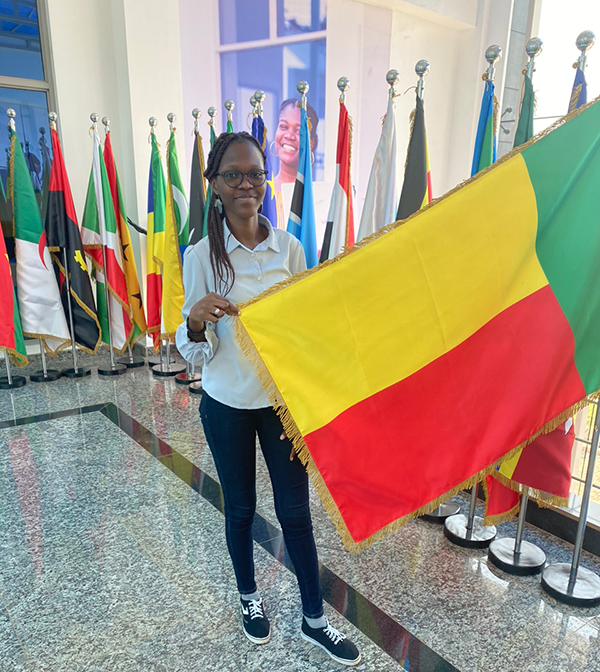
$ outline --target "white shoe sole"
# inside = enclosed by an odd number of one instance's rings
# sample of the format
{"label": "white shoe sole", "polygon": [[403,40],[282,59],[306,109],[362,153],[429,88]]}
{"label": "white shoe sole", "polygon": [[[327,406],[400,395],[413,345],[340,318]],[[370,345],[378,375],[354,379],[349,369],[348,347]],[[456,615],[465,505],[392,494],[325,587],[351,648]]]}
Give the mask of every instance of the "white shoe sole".
{"label": "white shoe sole", "polygon": [[243,626],[242,622],[242,629],[246,637],[253,643],[259,645],[265,644],[269,642],[271,638],[271,629],[267,636],[263,638],[258,638],[254,637],[247,632]]}
{"label": "white shoe sole", "polygon": [[301,637],[306,641],[319,647],[323,650],[334,660],[339,663],[343,665],[350,666],[354,666],[358,665],[361,661],[361,657],[360,652],[356,659],[351,661],[344,659],[338,657],[332,653],[323,645],[317,641],[313,639],[307,635],[301,630]]}

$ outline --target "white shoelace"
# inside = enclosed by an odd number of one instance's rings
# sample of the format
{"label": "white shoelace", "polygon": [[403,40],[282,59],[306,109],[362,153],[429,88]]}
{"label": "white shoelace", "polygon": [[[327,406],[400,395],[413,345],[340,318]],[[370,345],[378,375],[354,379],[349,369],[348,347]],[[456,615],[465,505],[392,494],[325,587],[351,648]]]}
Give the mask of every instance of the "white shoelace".
{"label": "white shoelace", "polygon": [[262,597],[258,600],[249,600],[249,614],[251,620],[258,618],[263,618]]}
{"label": "white shoelace", "polygon": [[336,646],[340,642],[346,639],[346,635],[341,633],[330,624],[327,619],[327,625],[324,632]]}

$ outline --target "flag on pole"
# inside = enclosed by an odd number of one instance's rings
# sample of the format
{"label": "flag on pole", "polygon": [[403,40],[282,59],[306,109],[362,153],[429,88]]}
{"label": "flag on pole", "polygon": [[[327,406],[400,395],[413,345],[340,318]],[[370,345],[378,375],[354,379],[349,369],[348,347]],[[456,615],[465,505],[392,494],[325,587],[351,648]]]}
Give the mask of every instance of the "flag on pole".
{"label": "flag on pole", "polygon": [[148,199],[147,236],[147,268],[146,305],[148,333],[152,335],[155,353],[160,348],[161,317],[162,281],[160,268],[157,262],[158,254],[156,249],[158,245],[158,239],[157,230],[162,234],[161,247],[164,241],[166,189],[165,181],[158,144],[153,131],[151,137],[152,148],[149,175]]}
{"label": "flag on pole", "polygon": [[39,141],[42,165],[42,201],[41,212],[42,222],[46,222],[46,217],[49,195],[49,188],[51,169],[51,160],[49,148],[46,143],[45,134],[41,134]]}
{"label": "flag on pole", "polygon": [[192,156],[190,190],[189,219],[189,244],[192,245],[198,242],[206,235],[203,230],[204,216],[206,204],[206,184],[204,176],[205,166],[204,154],[202,144],[202,139],[199,132],[195,131],[195,136],[194,147]]}
{"label": "flag on pole", "polygon": [[130,345],[141,339],[146,333],[146,322],[141,291],[135,262],[135,258],[130,236],[118,173],[112,150],[110,130],[105,136],[104,157],[110,190],[120,241],[128,301],[131,312],[133,327],[130,338]]}
{"label": "flag on pole", "polygon": [[578,67],[576,73],[569,104],[568,112],[572,112],[587,103],[587,86],[584,72]]}
{"label": "flag on pole", "polygon": [[495,97],[495,88],[494,83],[488,80],[485,84],[476,136],[471,175],[474,175],[481,170],[493,164],[496,160],[496,113],[497,101]]}
{"label": "flag on pole", "polygon": [[12,230],[12,216],[11,209],[7,200],[6,194],[3,183],[0,177],[0,224],[2,224],[2,230],[4,231]]}
{"label": "flag on pole", "polygon": [[267,186],[264,199],[262,205],[262,213],[269,221],[273,227],[277,228],[277,215],[276,198],[274,186],[274,177],[272,172],[270,151],[267,136],[267,130],[261,115],[256,115],[252,121],[252,134],[260,144],[266,156],[265,169],[267,172]]}
{"label": "flag on pole", "polygon": [[[60,286],[62,303],[66,317],[68,313],[70,300],[74,329],[74,339],[78,346],[88,353],[96,354],[101,341],[100,328],[90,279],[87,267],[76,213],[57,131],[52,128],[51,135],[53,156],[48,189],[48,201],[45,225],[49,248],[60,271]],[[69,275],[70,285],[70,296],[68,296],[65,276],[67,271]],[[65,270],[63,252],[66,254],[67,266]]]}
{"label": "flag on pole", "polygon": [[184,253],[189,241],[188,216],[188,207],[183,188],[179,170],[174,131],[172,130],[167,149],[167,175],[165,221],[164,260],[162,268],[162,315],[161,338],[173,338],[177,328],[182,321],[181,311],[184,303],[184,293],[182,275],[182,261]]}
{"label": "flag on pole", "polygon": [[416,98],[416,106],[411,116],[412,125],[405,168],[404,180],[396,218],[402,221],[432,201],[432,192],[428,149],[424,113],[424,101],[417,93]]}
{"label": "flag on pole", "polygon": [[306,258],[307,268],[312,268],[318,264],[316,237],[313,191],[310,133],[308,125],[307,111],[300,105],[300,127],[299,160],[298,170],[293,193],[288,222],[287,231],[299,239],[303,246]]}
{"label": "flag on pole", "polygon": [[359,241],[385,226],[392,223],[396,220],[397,196],[396,157],[396,141],[395,106],[392,93],[390,92],[386,114],[383,124],[381,136],[375,152],[361,217],[357,239]]}
{"label": "flag on pole", "polygon": [[228,114],[228,117],[226,127],[226,132],[228,133],[232,133],[234,132],[233,128],[233,124],[232,120]]}
{"label": "flag on pole", "polygon": [[[203,215],[202,236],[204,238],[207,234],[207,221],[209,209],[209,205],[212,197],[212,189],[210,184],[207,184],[207,188],[206,199],[205,204],[206,204]],[[216,141],[216,134],[214,128],[214,122],[212,118],[208,123],[210,127],[210,149],[212,149]]]}
{"label": "flag on pole", "polygon": [[352,131],[352,125],[345,104],[340,100],[336,157],[336,179],[333,190],[320,257],[320,263],[333,258],[342,252],[344,248],[354,244],[354,225],[350,159],[351,155]]}
{"label": "flag on pole", "polygon": [[532,82],[529,76],[525,75],[524,80],[524,91],[518,123],[513,146],[517,147],[531,139],[534,133],[533,123],[534,117],[534,94]]}
{"label": "flag on pole", "polygon": [[55,273],[47,246],[46,234],[41,220],[39,205],[31,181],[29,171],[22,148],[15,131],[10,129],[11,145],[10,171],[11,177],[11,198],[13,210],[18,301],[22,327],[24,335],[31,338],[41,338],[47,351],[54,355],[69,342],[70,338]]}
{"label": "flag on pole", "polygon": [[[82,241],[85,249],[92,259],[97,285],[96,299],[103,343],[112,346],[115,351],[122,353],[127,347],[133,328],[131,310],[128,301],[128,294],[122,254],[122,248],[116,221],[109,183],[98,132],[94,124],[93,131],[93,160],[84,210],[82,226]],[[110,331],[109,328],[108,307],[106,302],[105,283],[107,284],[110,300]],[[103,248],[106,259],[106,268],[104,267]]]}
{"label": "flag on pole", "polygon": [[25,366],[28,362],[21,326],[17,301],[15,295],[9,260],[6,250],[4,236],[0,234],[0,348],[8,352],[14,364],[18,366]]}
{"label": "flag on pole", "polygon": [[[536,142],[505,157],[425,209],[329,265],[325,265],[283,287],[277,286],[241,308],[239,340],[267,393],[347,545],[356,549],[432,509],[461,489],[479,481],[539,435],[555,428],[593,397],[600,397],[600,284],[597,277],[600,246],[600,108],[600,101],[584,108]],[[421,431],[424,426],[436,427],[434,434]]]}

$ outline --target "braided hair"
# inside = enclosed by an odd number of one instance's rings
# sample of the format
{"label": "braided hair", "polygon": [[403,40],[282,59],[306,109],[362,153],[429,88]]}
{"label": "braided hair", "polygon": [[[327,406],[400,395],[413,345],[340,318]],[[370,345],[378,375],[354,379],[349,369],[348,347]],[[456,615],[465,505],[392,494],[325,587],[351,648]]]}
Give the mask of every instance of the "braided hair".
{"label": "braided hair", "polygon": [[[235,279],[235,273],[234,268],[226,249],[223,223],[226,213],[218,210],[216,204],[217,195],[213,191],[208,205],[207,228],[207,235],[209,240],[210,258],[216,288],[224,297],[232,289]],[[226,150],[235,142],[247,142],[255,146],[263,158],[263,165],[266,160],[266,156],[259,143],[253,136],[245,131],[234,133],[223,133],[218,136],[208,156],[207,165],[204,176],[209,182],[218,174],[221,161]]]}

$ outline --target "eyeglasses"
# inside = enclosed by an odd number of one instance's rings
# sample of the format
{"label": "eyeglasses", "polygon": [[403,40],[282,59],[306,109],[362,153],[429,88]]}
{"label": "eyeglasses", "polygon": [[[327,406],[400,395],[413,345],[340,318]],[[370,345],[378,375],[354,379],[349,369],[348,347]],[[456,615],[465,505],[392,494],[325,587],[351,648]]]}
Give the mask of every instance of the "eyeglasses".
{"label": "eyeglasses", "polygon": [[247,177],[251,185],[255,187],[261,187],[265,182],[268,171],[255,170],[244,173],[237,171],[231,171],[216,173],[223,178],[227,186],[231,188],[236,188],[241,185],[245,176]]}

